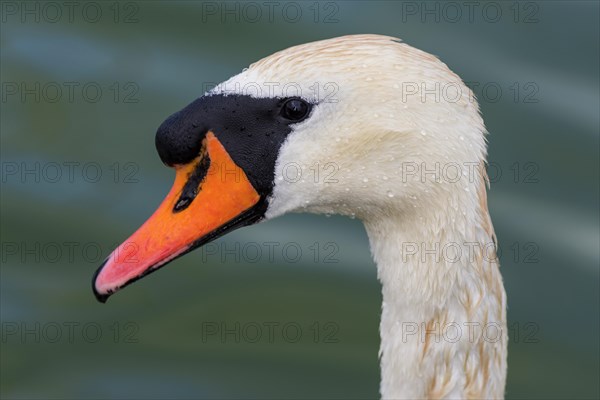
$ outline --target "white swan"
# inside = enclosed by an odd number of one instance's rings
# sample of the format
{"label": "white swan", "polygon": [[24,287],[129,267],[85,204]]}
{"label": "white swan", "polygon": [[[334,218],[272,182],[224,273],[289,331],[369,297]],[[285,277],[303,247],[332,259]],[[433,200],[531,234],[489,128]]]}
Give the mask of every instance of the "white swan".
{"label": "white swan", "polygon": [[[107,259],[94,278],[93,289],[102,302],[113,292],[196,247],[232,229],[291,212],[333,213],[358,217],[364,222],[384,292],[380,327],[381,391],[382,398],[502,398],[504,394],[507,350],[506,297],[495,254],[495,238],[487,207],[486,179],[483,167],[486,157],[485,128],[472,92],[439,59],[390,37],[375,35],[352,35],[293,47],[258,61],[166,120],[157,132],[156,143],[161,160],[177,169],[174,187],[154,215]],[[315,180],[311,167],[330,164],[336,174]]]}

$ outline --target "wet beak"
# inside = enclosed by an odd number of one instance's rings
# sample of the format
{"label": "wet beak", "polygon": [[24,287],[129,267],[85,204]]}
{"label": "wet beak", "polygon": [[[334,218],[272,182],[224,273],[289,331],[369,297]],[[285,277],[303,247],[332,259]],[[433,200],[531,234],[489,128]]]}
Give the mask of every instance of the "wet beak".
{"label": "wet beak", "polygon": [[261,198],[244,173],[233,161],[223,146],[211,131],[205,137],[200,155],[189,164],[176,166],[176,175],[173,187],[155,212],[137,231],[111,254],[96,272],[92,284],[95,295],[100,302],[105,302],[112,293],[154,271],[180,256],[236,228],[250,224],[260,219],[264,212],[264,203]]}

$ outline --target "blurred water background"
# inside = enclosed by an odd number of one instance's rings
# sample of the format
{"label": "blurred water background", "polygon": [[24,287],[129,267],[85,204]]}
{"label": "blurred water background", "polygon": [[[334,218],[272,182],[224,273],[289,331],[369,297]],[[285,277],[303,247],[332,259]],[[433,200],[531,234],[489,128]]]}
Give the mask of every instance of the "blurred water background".
{"label": "blurred water background", "polygon": [[[0,272],[2,336],[0,359],[1,398],[371,398],[379,396],[378,330],[381,296],[364,229],[359,221],[338,217],[292,215],[231,233],[207,249],[195,251],[116,296],[104,306],[96,302],[90,290],[90,278],[102,259],[148,217],[170,187],[173,173],[162,165],[154,149],[154,134],[161,121],[202,94],[210,84],[220,82],[262,57],[295,44],[352,33],[385,33],[438,56],[475,89],[489,131],[490,161],[496,170],[488,200],[502,252],[501,266],[508,294],[510,335],[507,398],[599,398],[599,366],[599,4],[594,1],[475,2],[472,12],[459,2],[457,12],[442,2],[355,1],[275,3],[248,3],[135,1],[131,2],[76,2],[72,11],[62,3],[24,2],[3,2],[1,32],[1,144],[2,174],[1,207],[2,263]],[[243,336],[213,334],[223,328],[236,331]],[[266,336],[268,323],[274,327],[273,341]],[[264,336],[251,343],[258,325]]]}

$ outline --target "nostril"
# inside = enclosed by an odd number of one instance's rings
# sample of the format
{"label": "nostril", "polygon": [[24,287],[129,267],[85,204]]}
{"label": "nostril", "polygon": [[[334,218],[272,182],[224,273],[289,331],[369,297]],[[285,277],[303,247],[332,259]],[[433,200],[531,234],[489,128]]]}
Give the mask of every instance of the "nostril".
{"label": "nostril", "polygon": [[196,165],[193,172],[189,177],[178,200],[173,208],[173,212],[176,213],[185,209],[193,202],[200,190],[203,182],[208,172],[210,165],[210,159],[209,155],[204,149],[197,164]]}

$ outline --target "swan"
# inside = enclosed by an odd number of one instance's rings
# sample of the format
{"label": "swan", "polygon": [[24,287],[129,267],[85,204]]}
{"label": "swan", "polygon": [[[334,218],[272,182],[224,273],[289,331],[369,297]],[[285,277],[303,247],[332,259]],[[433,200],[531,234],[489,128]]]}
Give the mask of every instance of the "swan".
{"label": "swan", "polygon": [[[97,299],[103,303],[112,293],[186,253],[234,229],[291,212],[339,214],[360,219],[364,224],[383,293],[380,333],[381,398],[504,398],[507,362],[506,296],[495,252],[496,240],[487,205],[487,179],[484,168],[487,153],[486,132],[477,102],[459,77],[438,59],[395,38],[378,35],[351,35],[291,47],[264,58],[222,83],[164,121],[156,133],[156,146],[161,160],[176,171],[173,187],[150,219],[106,259],[93,278],[92,287]],[[315,179],[309,168],[329,163],[336,170],[333,179]]]}

